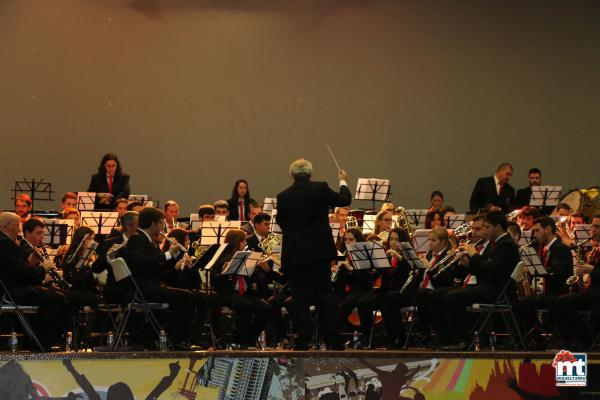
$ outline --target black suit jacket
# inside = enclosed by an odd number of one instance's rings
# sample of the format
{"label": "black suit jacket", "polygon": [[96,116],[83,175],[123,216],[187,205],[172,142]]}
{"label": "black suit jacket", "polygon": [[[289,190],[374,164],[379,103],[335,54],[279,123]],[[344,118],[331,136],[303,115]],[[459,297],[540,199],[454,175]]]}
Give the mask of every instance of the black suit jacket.
{"label": "black suit jacket", "polygon": [[[229,220],[239,220],[240,216],[239,215],[239,200],[237,199],[228,199],[227,202],[229,206]],[[248,199],[250,200],[245,200],[244,205],[246,220],[248,220],[249,216],[249,203],[255,201],[252,199]]]}
{"label": "black suit jacket", "polygon": [[105,193],[111,193],[113,196],[113,201],[110,208],[114,208],[117,198],[128,198],[130,194],[129,178],[128,174],[115,175],[111,191],[109,191],[107,178],[105,174],[93,174],[88,188],[88,192]]}
{"label": "black suit jacket", "polygon": [[514,204],[515,200],[515,192],[513,187],[508,183],[503,186],[503,189],[500,195],[497,194],[496,184],[493,176],[488,177],[479,178],[474,188],[470,199],[469,208],[474,213],[481,209],[487,208],[490,204],[500,207],[505,212],[509,212]]}
{"label": "black suit jacket", "polygon": [[15,242],[8,236],[0,231],[0,276],[7,288],[14,297],[19,298],[26,295],[33,290],[32,286],[41,285],[45,276],[45,270],[39,266],[33,267],[27,261],[23,252]]}
{"label": "black suit jacket", "polygon": [[[106,258],[107,252],[113,245],[118,244],[122,244],[124,240],[122,233],[119,232],[119,235],[105,239],[102,243],[98,248],[96,253],[97,255],[96,259],[92,265],[92,271],[95,273],[100,273],[107,269],[107,280],[106,285],[108,286],[116,284],[113,272]],[[121,249],[117,255],[118,256],[121,254],[123,249]]]}
{"label": "black suit jacket", "polygon": [[300,178],[295,181],[292,185],[277,196],[277,222],[281,228],[283,236],[282,249],[282,267],[286,269],[293,266],[322,261],[329,261],[335,258],[337,254],[328,219],[329,207],[337,207],[348,206],[351,202],[352,197],[348,186],[341,186],[339,194],[328,187],[327,182],[316,182]]}
{"label": "black suit jacket", "polygon": [[132,273],[133,277],[142,289],[147,288],[154,289],[161,286],[161,278],[165,269],[161,267],[167,262],[165,253],[161,252],[159,248],[149,241],[144,233],[140,232],[130,238],[127,245],[122,252],[124,258]]}
{"label": "black suit jacket", "polygon": [[557,238],[549,249],[548,258],[546,268],[550,274],[546,278],[546,295],[552,296],[564,294],[568,291],[565,281],[573,274],[573,259],[570,248],[564,244],[560,238]]}
{"label": "black suit jacket", "polygon": [[518,246],[510,236],[507,234],[500,238],[494,243],[490,243],[484,254],[485,255],[475,255],[470,259],[469,272],[475,275],[479,286],[490,288],[490,296],[497,296],[509,278],[520,259]]}
{"label": "black suit jacket", "polygon": [[530,186],[527,187],[522,189],[517,190],[516,195],[515,204],[515,208],[521,208],[530,204],[530,200],[532,192],[532,190]]}

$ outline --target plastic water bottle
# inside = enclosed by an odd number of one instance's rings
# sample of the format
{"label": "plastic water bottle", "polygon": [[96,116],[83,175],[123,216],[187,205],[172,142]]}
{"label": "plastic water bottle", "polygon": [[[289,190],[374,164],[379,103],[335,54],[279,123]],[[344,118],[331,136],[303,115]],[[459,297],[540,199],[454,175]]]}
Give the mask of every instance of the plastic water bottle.
{"label": "plastic water bottle", "polygon": [[12,330],[9,342],[11,352],[13,352],[13,353],[18,351],[18,337],[16,332]]}
{"label": "plastic water bottle", "polygon": [[495,351],[496,343],[496,336],[494,331],[493,330],[490,334],[489,339],[489,347],[491,351]]}
{"label": "plastic water bottle", "polygon": [[107,335],[106,343],[106,347],[110,350],[112,349],[114,341],[114,335],[112,331],[109,331]]}
{"label": "plastic water bottle", "polygon": [[475,339],[474,344],[474,351],[479,352],[481,348],[479,333],[480,332],[476,332],[478,331],[474,332]]}
{"label": "plastic water bottle", "polygon": [[163,352],[167,351],[167,335],[165,331],[166,330],[160,330],[159,337],[159,351]]}
{"label": "plastic water bottle", "polygon": [[73,333],[70,331],[66,333],[65,342],[65,352],[70,352],[72,351],[73,339]]}
{"label": "plastic water bottle", "polygon": [[352,342],[354,350],[359,349],[360,345],[360,338],[359,333],[356,329],[353,334]]}
{"label": "plastic water bottle", "polygon": [[259,335],[258,340],[258,345],[260,350],[266,350],[267,344],[267,338],[266,333],[263,329]]}

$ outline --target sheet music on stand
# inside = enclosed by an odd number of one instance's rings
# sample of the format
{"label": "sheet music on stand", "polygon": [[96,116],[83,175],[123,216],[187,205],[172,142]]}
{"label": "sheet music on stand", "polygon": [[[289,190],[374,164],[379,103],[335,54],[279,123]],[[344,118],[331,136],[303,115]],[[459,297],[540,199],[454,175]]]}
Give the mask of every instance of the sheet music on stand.
{"label": "sheet music on stand", "polygon": [[241,223],[240,221],[207,221],[202,223],[201,232],[201,244],[204,245],[221,244],[223,241],[227,233],[228,232],[233,229],[240,229]]}
{"label": "sheet music on stand", "polygon": [[111,233],[111,230],[117,226],[118,218],[118,212],[98,211],[81,211],[81,224],[86,225],[93,229],[96,234],[107,235]]}
{"label": "sheet music on stand", "polygon": [[[206,264],[203,269],[201,265],[200,264],[200,268],[207,271],[210,271],[214,266],[214,265],[218,260],[226,248],[227,248],[228,244],[223,243],[215,246],[219,246],[215,249],[217,250],[211,250],[214,247],[212,246],[206,251],[208,252],[209,250],[214,251],[214,253],[212,257],[208,256],[206,257],[208,258],[210,257],[210,259]],[[202,259],[204,257],[201,257],[198,261]]]}
{"label": "sheet music on stand", "polygon": [[353,261],[353,265],[356,269],[365,270],[373,268],[390,268],[390,263],[385,252],[385,248],[379,243],[370,241],[368,242],[357,242],[349,244],[347,248]]}
{"label": "sheet music on stand", "polygon": [[518,243],[519,246],[525,246],[529,244],[532,241],[533,237],[532,235],[533,231],[531,230],[523,230],[525,231],[521,231],[521,235],[520,239]]}
{"label": "sheet music on stand", "polygon": [[401,254],[404,260],[408,262],[412,269],[424,269],[426,268],[421,262],[415,250],[409,242],[400,242],[399,245]]}
{"label": "sheet music on stand", "polygon": [[363,217],[362,232],[372,232],[375,230],[375,226],[376,214],[365,214]]}
{"label": "sheet music on stand", "polygon": [[276,218],[277,214],[277,210],[276,208],[271,210],[272,214],[271,213],[270,228],[270,232],[277,233],[282,233],[281,227],[277,224],[277,220]]}
{"label": "sheet music on stand", "polygon": [[545,185],[543,186],[532,186],[531,189],[532,191],[529,205],[539,207],[550,206],[557,206],[560,200],[562,190],[562,186],[555,186]]}
{"label": "sheet music on stand", "polygon": [[149,201],[149,196],[145,194],[130,194],[128,198],[128,204],[133,203],[131,202],[137,201],[141,202],[144,207],[149,206],[151,206],[147,204]]}
{"label": "sheet music on stand", "polygon": [[44,237],[42,242],[46,245],[50,246],[57,245],[70,245],[74,231],[74,219],[44,219]]}
{"label": "sheet music on stand", "polygon": [[425,253],[430,250],[429,239],[429,235],[432,229],[418,229],[413,233],[413,237],[414,251],[417,253]]}
{"label": "sheet music on stand", "polygon": [[576,224],[573,231],[574,238],[577,245],[581,245],[587,241],[586,246],[587,244],[590,248],[592,243],[587,240],[591,238],[591,224]]}
{"label": "sheet music on stand", "polygon": [[77,208],[80,212],[83,211],[94,211],[97,192],[77,192]]}
{"label": "sheet music on stand", "polygon": [[191,213],[193,214],[190,214],[190,230],[196,231],[201,228],[202,224],[202,222],[200,219],[199,214],[195,213]]}
{"label": "sheet music on stand", "polygon": [[520,247],[519,251],[521,259],[524,263],[523,268],[526,268],[530,275],[537,275],[541,276],[547,274],[547,271],[543,265],[541,260],[535,249],[529,246]]}
{"label": "sheet music on stand", "polygon": [[444,217],[445,226],[450,229],[455,229],[464,224],[466,220],[466,215],[464,214],[449,214]]}
{"label": "sheet music on stand", "polygon": [[426,209],[406,209],[405,211],[408,221],[410,225],[416,228],[421,228],[421,229],[425,227],[425,221],[428,210]]}
{"label": "sheet music on stand", "polygon": [[46,182],[42,179],[37,180],[34,178],[28,179],[23,177],[23,180],[14,182],[14,186],[11,190],[13,194],[12,200],[15,200],[18,195],[23,194],[28,194],[30,197],[32,202],[31,206],[32,210],[35,210],[35,200],[46,201],[53,201],[52,195],[53,195],[52,185],[50,182]]}
{"label": "sheet music on stand", "polygon": [[332,233],[332,238],[333,236],[334,243],[337,243],[338,239],[340,239],[341,223],[337,222],[333,223],[329,223],[330,228]]}
{"label": "sheet music on stand", "polygon": [[231,260],[226,264],[221,274],[224,275],[233,275],[250,277],[253,273],[262,255],[262,252],[244,251],[237,251],[233,256]]}
{"label": "sheet music on stand", "polygon": [[390,180],[388,179],[366,178],[359,178],[357,182],[357,186],[355,194],[355,200],[367,200],[372,201],[373,211],[375,208],[375,201],[387,201],[391,193]]}
{"label": "sheet music on stand", "polygon": [[272,211],[276,209],[277,207],[277,200],[276,198],[272,198],[266,197],[264,200],[262,211],[270,215],[272,215]]}

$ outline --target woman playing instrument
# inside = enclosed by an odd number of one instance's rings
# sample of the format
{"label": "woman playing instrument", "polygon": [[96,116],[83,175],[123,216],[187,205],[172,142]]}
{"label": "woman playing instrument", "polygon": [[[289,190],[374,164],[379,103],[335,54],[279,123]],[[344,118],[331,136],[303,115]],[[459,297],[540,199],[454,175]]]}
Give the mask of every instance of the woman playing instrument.
{"label": "woman playing instrument", "polygon": [[233,342],[244,346],[254,345],[259,334],[264,329],[271,311],[268,303],[252,292],[251,287],[251,278],[230,274],[222,274],[237,251],[243,251],[246,247],[246,233],[238,229],[233,229],[227,232],[224,242],[228,245],[211,270],[211,281],[216,290],[219,304],[230,308],[234,311],[237,323],[237,332],[235,332]]}
{"label": "woman playing instrument", "polygon": [[389,241],[388,256],[390,260],[391,268],[383,268],[377,269],[373,275],[371,287],[360,299],[358,305],[362,333],[365,338],[370,338],[370,333],[374,318],[373,313],[377,310],[381,310],[388,332],[388,337],[390,341],[394,340],[398,327],[392,326],[393,318],[388,319],[389,311],[393,309],[387,305],[387,296],[389,293],[399,291],[402,286],[408,279],[410,272],[410,266],[400,255],[400,242],[410,242],[408,233],[404,230],[400,228],[395,228],[390,230]]}
{"label": "woman playing instrument", "polygon": [[375,220],[375,224],[373,234],[378,235],[383,232],[390,231],[393,225],[393,211],[387,210],[383,210],[378,213]]}

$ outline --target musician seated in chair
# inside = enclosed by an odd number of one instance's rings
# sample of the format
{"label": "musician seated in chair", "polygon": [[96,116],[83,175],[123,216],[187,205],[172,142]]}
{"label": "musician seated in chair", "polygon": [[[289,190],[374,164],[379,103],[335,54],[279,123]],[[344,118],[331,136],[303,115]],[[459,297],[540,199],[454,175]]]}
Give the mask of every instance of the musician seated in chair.
{"label": "musician seated in chair", "polygon": [[[567,345],[569,349],[578,350],[584,349],[590,344],[583,324],[578,313],[580,311],[593,310],[598,316],[600,300],[600,250],[595,247],[587,253],[578,255],[579,262],[574,269],[575,274],[570,280],[572,293],[559,296],[550,308],[552,319],[555,323],[563,342],[559,345]],[[591,236],[596,243],[600,242],[600,214],[595,214],[592,219]]]}
{"label": "musician seated in chair", "polygon": [[225,220],[229,220],[230,211],[229,206],[229,204],[224,200],[217,200],[213,205],[215,212],[215,216],[219,216],[224,217]]}
{"label": "musician seated in chair", "polygon": [[237,324],[237,331],[232,341],[244,347],[254,346],[261,331],[265,329],[266,323],[271,313],[271,308],[268,302],[249,290],[252,281],[245,276],[222,273],[237,251],[243,251],[246,247],[246,235],[243,230],[233,229],[227,232],[224,242],[227,243],[227,247],[217,261],[211,270],[211,281],[217,292],[217,296],[220,306],[230,308],[234,311]]}

